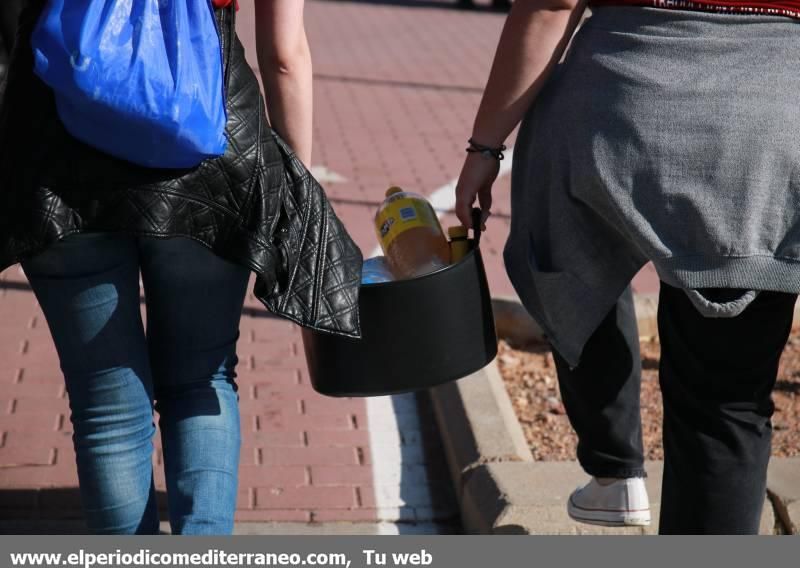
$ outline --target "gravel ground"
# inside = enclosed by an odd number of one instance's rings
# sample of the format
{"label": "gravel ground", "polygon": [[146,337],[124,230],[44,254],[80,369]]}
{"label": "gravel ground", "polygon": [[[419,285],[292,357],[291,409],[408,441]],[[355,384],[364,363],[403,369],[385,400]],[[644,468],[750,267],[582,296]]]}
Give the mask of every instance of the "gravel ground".
{"label": "gravel ground", "polygon": [[[518,350],[513,348],[501,341],[498,364],[511,400],[535,459],[545,461],[559,461],[574,460],[577,440],[566,415],[561,400],[552,356],[547,346],[537,344]],[[795,331],[790,338],[782,358],[776,388],[773,394],[776,410],[773,419],[773,455],[783,457],[800,456],[800,342],[800,331]],[[661,429],[662,411],[657,372],[660,348],[657,340],[643,339],[641,345],[643,369],[642,393],[641,397],[644,445],[647,459],[656,460],[664,459],[661,442]]]}

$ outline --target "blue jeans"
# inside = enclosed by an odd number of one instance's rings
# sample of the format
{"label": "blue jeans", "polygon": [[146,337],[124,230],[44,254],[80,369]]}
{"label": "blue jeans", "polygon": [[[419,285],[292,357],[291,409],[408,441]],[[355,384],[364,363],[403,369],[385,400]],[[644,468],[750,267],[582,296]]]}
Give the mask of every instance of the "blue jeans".
{"label": "blue jeans", "polygon": [[[154,426],[153,407],[159,413],[170,521],[174,534],[231,534],[236,503],[240,437],[238,402],[235,383],[236,345],[249,270],[221,259],[199,244],[186,238],[158,239],[95,233],[68,237],[22,265],[46,317],[60,359],[70,403],[82,503],[90,532],[108,534],[158,534],[159,523],[152,467]],[[146,331],[141,317],[139,283],[140,272],[146,297]]]}

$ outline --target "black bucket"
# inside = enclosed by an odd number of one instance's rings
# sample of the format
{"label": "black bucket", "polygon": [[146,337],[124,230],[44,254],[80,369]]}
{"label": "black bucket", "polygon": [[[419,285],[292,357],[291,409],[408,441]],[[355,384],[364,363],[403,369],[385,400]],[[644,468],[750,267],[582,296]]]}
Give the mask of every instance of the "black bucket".
{"label": "black bucket", "polygon": [[362,338],[358,340],[303,329],[303,338],[311,382],[316,391],[329,396],[378,396],[425,389],[467,376],[489,364],[497,354],[497,342],[490,295],[484,267],[477,242],[473,240],[473,249],[461,261],[433,273],[412,279],[385,283],[363,285],[360,292],[360,311]]}

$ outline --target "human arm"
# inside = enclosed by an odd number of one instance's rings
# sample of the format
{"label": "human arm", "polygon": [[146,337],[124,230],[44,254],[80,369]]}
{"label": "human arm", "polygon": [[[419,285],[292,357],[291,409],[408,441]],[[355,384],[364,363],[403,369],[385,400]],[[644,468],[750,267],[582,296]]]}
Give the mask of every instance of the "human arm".
{"label": "human arm", "polygon": [[255,0],[256,43],[257,55],[270,121],[273,127],[295,152],[300,160],[308,166],[311,160],[313,103],[311,55],[305,30],[303,12],[305,0]]}
{"label": "human arm", "polygon": [[[472,139],[481,145],[499,147],[521,121],[563,53],[585,9],[585,0],[517,0],[511,9],[499,41],[492,68],[473,127]],[[468,153],[462,168],[456,190],[456,214],[463,226],[472,227],[471,209],[477,197],[486,220],[492,205],[491,190],[499,170],[499,161],[478,153]]]}

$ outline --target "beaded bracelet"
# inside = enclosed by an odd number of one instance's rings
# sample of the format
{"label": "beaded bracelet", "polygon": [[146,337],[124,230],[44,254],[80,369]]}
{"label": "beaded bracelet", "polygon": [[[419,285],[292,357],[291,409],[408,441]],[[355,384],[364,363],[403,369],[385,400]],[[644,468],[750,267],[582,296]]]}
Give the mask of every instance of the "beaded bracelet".
{"label": "beaded bracelet", "polygon": [[471,137],[468,141],[469,147],[465,150],[469,153],[479,153],[486,157],[495,159],[499,161],[504,159],[504,155],[503,152],[508,148],[504,145],[500,145],[499,147],[492,147],[480,144],[474,141]]}

